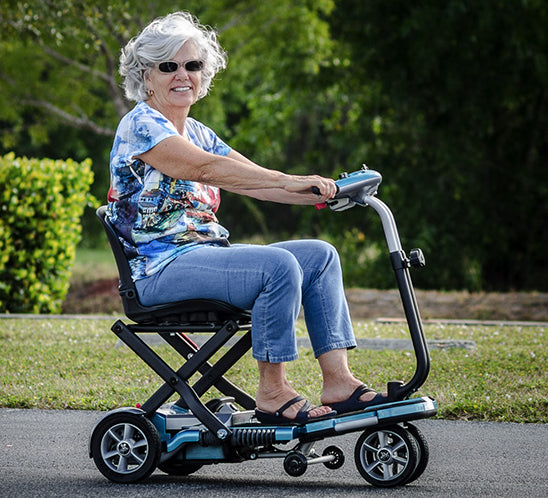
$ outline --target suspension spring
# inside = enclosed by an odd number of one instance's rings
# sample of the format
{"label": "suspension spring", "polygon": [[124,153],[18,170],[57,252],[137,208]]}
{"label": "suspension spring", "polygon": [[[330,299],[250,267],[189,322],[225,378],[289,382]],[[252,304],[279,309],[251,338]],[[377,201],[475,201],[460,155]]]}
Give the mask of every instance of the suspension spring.
{"label": "suspension spring", "polygon": [[233,429],[231,441],[234,446],[262,446],[269,445],[275,442],[275,429],[271,428],[268,429],[264,428],[258,429]]}

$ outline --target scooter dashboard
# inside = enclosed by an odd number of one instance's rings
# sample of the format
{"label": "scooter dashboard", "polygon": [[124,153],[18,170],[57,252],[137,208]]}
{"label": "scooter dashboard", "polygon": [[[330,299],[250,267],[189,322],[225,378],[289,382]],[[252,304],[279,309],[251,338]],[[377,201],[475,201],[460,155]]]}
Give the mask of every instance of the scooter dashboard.
{"label": "scooter dashboard", "polygon": [[338,191],[334,198],[326,202],[327,207],[334,211],[342,211],[352,208],[357,204],[364,205],[363,199],[367,196],[371,196],[375,195],[382,180],[382,176],[379,172],[369,169],[364,165],[360,170],[350,173],[341,173],[335,183],[338,187]]}

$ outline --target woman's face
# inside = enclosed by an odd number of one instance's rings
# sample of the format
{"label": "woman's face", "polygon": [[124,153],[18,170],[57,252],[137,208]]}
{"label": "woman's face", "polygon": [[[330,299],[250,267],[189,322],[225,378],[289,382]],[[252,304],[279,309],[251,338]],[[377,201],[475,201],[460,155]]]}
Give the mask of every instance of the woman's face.
{"label": "woman's face", "polygon": [[161,72],[157,65],[148,73],[145,79],[147,90],[153,90],[154,94],[149,100],[149,104],[159,110],[168,112],[177,108],[188,108],[196,102],[201,89],[202,71],[188,71],[185,67],[185,63],[192,61],[200,61],[200,56],[199,51],[196,45],[188,40],[179,50],[171,60],[180,63],[176,71],[172,72]]}

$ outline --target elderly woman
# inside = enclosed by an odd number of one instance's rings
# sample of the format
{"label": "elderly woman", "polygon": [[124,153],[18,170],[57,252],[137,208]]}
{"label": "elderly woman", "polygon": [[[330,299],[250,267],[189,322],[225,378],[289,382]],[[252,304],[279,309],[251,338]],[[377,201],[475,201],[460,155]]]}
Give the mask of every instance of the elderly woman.
{"label": "elderly woman", "polygon": [[[109,217],[123,242],[141,302],[146,305],[198,298],[221,300],[252,312],[252,351],[259,368],[259,384],[256,396],[257,418],[264,423],[303,423],[314,418],[357,410],[384,401],[384,396],[369,389],[349,371],[346,350],[356,346],[343,287],[341,267],[336,250],[323,241],[303,240],[264,245],[229,244],[229,233],[218,221],[216,214],[220,201],[220,189],[266,201],[309,205],[332,198],[337,191],[333,180],[316,176],[296,176],[261,167],[228,146],[208,127],[188,116],[191,106],[208,93],[214,75],[227,64],[214,32],[202,26],[188,13],[179,12],[155,20],[123,48],[120,67],[126,96],[138,103],[119,123],[111,154],[111,187],[109,193]],[[313,407],[297,393],[287,380],[284,363],[298,358],[294,325],[303,305],[307,329],[323,375],[322,406]],[[311,193],[314,186],[320,194]]]}

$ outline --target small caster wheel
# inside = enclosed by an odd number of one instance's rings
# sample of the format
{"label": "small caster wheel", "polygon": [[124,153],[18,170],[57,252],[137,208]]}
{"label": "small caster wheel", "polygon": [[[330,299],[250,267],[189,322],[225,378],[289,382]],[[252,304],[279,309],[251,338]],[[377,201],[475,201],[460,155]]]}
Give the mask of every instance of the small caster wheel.
{"label": "small caster wheel", "polygon": [[302,453],[294,452],[290,452],[284,459],[284,469],[289,476],[298,477],[302,475],[306,472],[308,464],[306,457]]}
{"label": "small caster wheel", "polygon": [[109,415],[99,422],[92,434],[90,444],[91,455],[99,471],[110,480],[117,483],[133,483],[147,478],[155,469],[161,453],[161,441],[157,430],[150,420],[140,414],[128,412],[117,412]]}
{"label": "small caster wheel", "polygon": [[332,445],[334,446],[329,446],[325,448],[322,454],[324,456],[330,455],[334,457],[334,459],[328,462],[324,462],[324,466],[330,469],[338,469],[342,467],[345,461],[345,457],[343,451],[339,447]]}
{"label": "small caster wheel", "polygon": [[355,451],[355,460],[356,466],[363,478],[371,484],[378,487],[393,487],[405,484],[417,468],[418,462],[418,450],[415,438],[410,432],[398,425],[388,426],[388,427],[368,429],[361,435],[356,444]]}
{"label": "small caster wheel", "polygon": [[427,441],[424,436],[419,430],[416,426],[410,423],[406,423],[405,427],[409,433],[413,436],[417,444],[418,454],[418,460],[417,465],[415,469],[407,481],[409,483],[417,479],[422,475],[426,468],[428,464],[429,458],[429,449]]}

